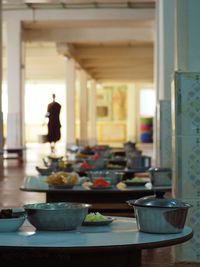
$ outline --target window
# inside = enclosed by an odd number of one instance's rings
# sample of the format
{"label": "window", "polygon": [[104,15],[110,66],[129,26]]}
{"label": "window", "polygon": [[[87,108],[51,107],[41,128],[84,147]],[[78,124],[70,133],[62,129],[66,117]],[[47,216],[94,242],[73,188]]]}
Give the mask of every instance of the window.
{"label": "window", "polygon": [[140,94],[140,116],[143,117],[154,117],[155,111],[155,104],[156,106],[155,97],[155,90],[153,89],[141,89]]}

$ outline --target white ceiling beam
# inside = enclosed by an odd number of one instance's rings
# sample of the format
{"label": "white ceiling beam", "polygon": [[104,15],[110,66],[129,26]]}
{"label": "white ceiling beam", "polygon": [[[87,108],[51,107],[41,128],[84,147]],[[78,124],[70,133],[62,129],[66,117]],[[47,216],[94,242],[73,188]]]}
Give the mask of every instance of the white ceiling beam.
{"label": "white ceiling beam", "polygon": [[65,10],[67,9],[59,10],[35,10],[34,18],[36,21],[39,20],[47,21],[52,20],[74,20],[78,21],[83,20],[98,20],[102,21],[107,20],[113,21],[111,20],[145,20],[143,21],[150,20],[154,20],[155,16],[155,10],[153,9],[118,9],[114,8],[106,9],[98,9],[92,8],[94,9],[75,9]]}
{"label": "white ceiling beam", "polygon": [[104,9],[100,9],[91,8],[87,9],[51,9],[53,10],[48,9],[16,10],[4,10],[3,15],[3,21],[9,18],[18,19],[24,21],[51,21],[49,20],[58,21],[74,21],[72,20],[80,21],[85,20],[90,21],[94,21],[98,20],[102,21],[106,20],[110,21],[115,20],[123,21],[124,20],[144,20],[142,21],[154,20],[155,16],[155,10],[151,8],[141,9],[131,9],[127,8],[121,9],[114,8]]}

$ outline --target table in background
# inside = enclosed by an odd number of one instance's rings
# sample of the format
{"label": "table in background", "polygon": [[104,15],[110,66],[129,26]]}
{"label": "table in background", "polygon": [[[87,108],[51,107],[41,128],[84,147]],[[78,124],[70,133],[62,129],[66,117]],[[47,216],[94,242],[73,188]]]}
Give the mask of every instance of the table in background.
{"label": "table in background", "polygon": [[71,189],[57,189],[51,188],[46,184],[39,181],[38,184],[34,181],[35,177],[28,177],[20,188],[20,190],[28,192],[35,192],[46,193],[46,202],[73,202],[88,203],[93,205],[90,209],[90,212],[98,211],[108,215],[125,216],[134,216],[133,208],[129,206],[126,202],[127,200],[136,199],[146,196],[153,195],[157,191],[171,192],[171,187],[168,186],[152,187],[152,189],[148,189],[144,186],[129,186],[124,190],[120,190],[115,186],[109,189],[92,189],[88,190],[79,185],[75,186]]}

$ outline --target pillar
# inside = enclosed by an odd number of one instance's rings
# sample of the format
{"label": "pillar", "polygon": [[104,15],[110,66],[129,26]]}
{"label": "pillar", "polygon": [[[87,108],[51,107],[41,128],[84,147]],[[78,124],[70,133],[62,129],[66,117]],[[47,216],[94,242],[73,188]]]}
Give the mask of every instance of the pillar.
{"label": "pillar", "polygon": [[[3,150],[3,136],[4,138],[3,131],[3,120],[2,103],[2,1],[0,1],[0,33],[0,152]],[[3,155],[1,152],[0,155],[0,174],[4,173],[3,172]]]}
{"label": "pillar", "polygon": [[156,165],[162,167],[171,167],[171,161],[168,160],[172,158],[172,138],[170,128],[171,130],[171,108],[167,108],[171,106],[171,84],[173,76],[174,68],[174,8],[174,0],[160,0],[156,2],[156,30],[155,59],[156,64],[155,73],[155,79],[157,91],[156,100],[157,104],[155,121],[154,130],[154,147],[155,153]]}
{"label": "pillar", "polygon": [[135,104],[133,103],[136,103],[136,96],[137,94],[136,89],[134,84],[129,84],[128,87],[128,95],[127,99],[128,103],[127,118],[127,140],[129,141],[136,142],[137,138],[137,108]]}
{"label": "pillar", "polygon": [[96,142],[97,136],[96,138],[97,132],[97,128],[96,121],[97,117],[96,110],[96,81],[94,80],[90,80],[90,85],[88,89],[88,95],[89,103],[88,112],[89,124],[88,139],[88,143],[91,147],[92,146],[96,145],[97,140]]}
{"label": "pillar", "polygon": [[67,148],[69,148],[73,145],[76,144],[75,127],[76,127],[75,124],[76,119],[75,116],[75,90],[76,74],[75,76],[76,70],[75,63],[73,59],[68,59],[66,56],[66,126],[66,138]]}
{"label": "pillar", "polygon": [[88,107],[88,99],[87,80],[87,75],[85,71],[84,70],[80,70],[80,145],[82,145],[84,146],[88,144]]}
{"label": "pillar", "polygon": [[24,85],[22,80],[24,69],[22,58],[22,50],[23,48],[21,40],[21,26],[20,21],[10,18],[6,21],[7,23],[7,77],[8,99],[8,106],[7,129],[6,144],[8,148],[20,148],[25,145],[24,130],[25,132],[24,111]]}
{"label": "pillar", "polygon": [[188,213],[186,224],[192,228],[194,232],[193,238],[186,243],[175,247],[175,262],[196,262],[200,263],[200,237],[199,233],[200,227],[199,217],[200,211],[200,203],[199,199],[200,193],[200,163],[199,159],[200,155],[200,137],[199,133],[200,125],[200,114],[199,110],[200,90],[200,37],[199,32],[200,18],[199,14],[200,6],[200,0],[176,0],[175,33],[176,38],[175,41],[175,68],[177,71],[174,76],[174,82],[172,98],[172,108],[173,112],[172,116],[173,146],[173,195],[178,198],[192,205]]}

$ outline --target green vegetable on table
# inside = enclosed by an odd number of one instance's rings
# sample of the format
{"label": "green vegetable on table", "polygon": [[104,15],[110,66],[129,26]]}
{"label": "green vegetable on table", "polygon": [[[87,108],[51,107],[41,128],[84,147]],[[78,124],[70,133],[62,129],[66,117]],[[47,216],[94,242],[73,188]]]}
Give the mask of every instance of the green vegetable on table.
{"label": "green vegetable on table", "polygon": [[103,215],[98,212],[94,212],[96,213],[91,213],[87,214],[84,221],[87,222],[91,222],[106,221],[107,219],[107,217]]}
{"label": "green vegetable on table", "polygon": [[136,182],[134,183],[141,182],[145,181],[138,177],[133,177],[132,179],[128,179],[125,181],[130,182]]}

